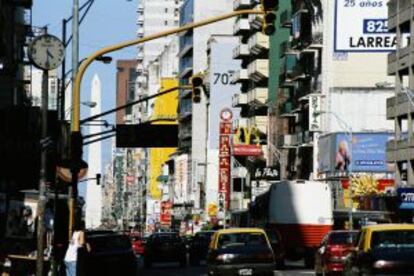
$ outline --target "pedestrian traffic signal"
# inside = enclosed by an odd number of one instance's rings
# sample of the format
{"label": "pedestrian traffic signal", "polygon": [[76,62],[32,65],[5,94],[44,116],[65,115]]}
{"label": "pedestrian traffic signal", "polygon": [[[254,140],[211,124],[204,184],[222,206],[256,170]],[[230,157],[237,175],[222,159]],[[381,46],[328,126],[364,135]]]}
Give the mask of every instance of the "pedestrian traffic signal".
{"label": "pedestrian traffic signal", "polygon": [[261,0],[261,4],[263,12],[264,12],[262,26],[262,32],[266,35],[270,36],[271,35],[275,32],[276,28],[275,27],[276,14],[275,10],[280,2],[277,0]]}
{"label": "pedestrian traffic signal", "polygon": [[201,76],[199,75],[198,75],[191,77],[191,80],[190,80],[192,88],[192,99],[194,103],[199,103],[201,100],[201,94],[203,90],[203,80]]}

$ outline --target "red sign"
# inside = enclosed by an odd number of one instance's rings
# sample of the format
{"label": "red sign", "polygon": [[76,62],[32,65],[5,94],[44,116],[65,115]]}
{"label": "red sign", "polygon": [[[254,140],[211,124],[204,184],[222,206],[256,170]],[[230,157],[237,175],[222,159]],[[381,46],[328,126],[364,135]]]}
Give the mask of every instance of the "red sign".
{"label": "red sign", "polygon": [[172,203],[169,201],[162,201],[161,204],[160,223],[163,225],[171,225],[172,215],[171,217]]}
{"label": "red sign", "polygon": [[225,194],[225,205],[227,209],[229,206],[230,198],[231,162],[230,158],[231,156],[231,140],[232,128],[232,124],[231,120],[232,116],[231,110],[225,107],[221,112],[220,132],[219,141],[219,181],[218,186],[219,192]]}
{"label": "red sign", "polygon": [[260,156],[264,154],[260,145],[251,145],[235,144],[237,145],[233,145],[233,155],[236,156]]}

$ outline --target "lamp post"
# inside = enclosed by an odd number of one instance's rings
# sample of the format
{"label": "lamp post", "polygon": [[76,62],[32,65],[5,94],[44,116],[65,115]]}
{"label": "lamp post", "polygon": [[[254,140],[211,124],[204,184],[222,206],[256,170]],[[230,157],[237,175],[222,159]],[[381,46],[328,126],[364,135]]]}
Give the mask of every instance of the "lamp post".
{"label": "lamp post", "polygon": [[353,230],[353,201],[352,196],[353,198],[352,187],[352,181],[353,159],[352,161],[353,155],[353,134],[352,127],[350,126],[334,112],[330,111],[321,111],[318,113],[323,114],[330,114],[334,116],[338,122],[339,122],[345,127],[348,137],[350,141],[349,145],[350,155],[350,160],[348,169],[349,187],[348,186],[349,194],[349,208],[348,212],[349,226],[349,230]]}
{"label": "lamp post", "polygon": [[[209,18],[201,21],[188,24],[183,26],[144,37],[112,45],[99,50],[90,55],[80,66],[79,70],[76,74],[73,90],[72,103],[73,108],[71,130],[71,157],[73,166],[72,171],[72,187],[76,191],[78,168],[77,164],[80,162],[82,154],[82,142],[80,130],[80,96],[81,82],[84,74],[89,65],[98,57],[108,53],[123,49],[127,47],[136,45],[174,34],[200,27],[231,18],[242,15],[255,14],[263,14],[264,10],[242,10],[236,11],[230,13]],[[69,206],[70,210],[69,227],[69,233],[71,237],[73,220],[74,197],[75,193],[72,193]]]}

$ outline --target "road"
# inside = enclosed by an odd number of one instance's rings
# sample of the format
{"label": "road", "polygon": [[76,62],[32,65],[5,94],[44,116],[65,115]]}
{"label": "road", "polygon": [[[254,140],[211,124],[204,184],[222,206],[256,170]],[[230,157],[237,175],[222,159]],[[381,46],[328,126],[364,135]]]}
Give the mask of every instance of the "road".
{"label": "road", "polygon": [[[155,264],[149,269],[144,268],[140,259],[139,264],[139,275],[148,276],[206,276],[207,274],[205,265],[195,266],[188,266],[184,268],[179,267],[178,263],[163,263]],[[288,262],[286,265],[286,269],[282,271],[275,271],[274,274],[276,276],[299,276],[314,275],[314,272],[311,270],[307,270],[303,268],[303,264],[300,262]]]}

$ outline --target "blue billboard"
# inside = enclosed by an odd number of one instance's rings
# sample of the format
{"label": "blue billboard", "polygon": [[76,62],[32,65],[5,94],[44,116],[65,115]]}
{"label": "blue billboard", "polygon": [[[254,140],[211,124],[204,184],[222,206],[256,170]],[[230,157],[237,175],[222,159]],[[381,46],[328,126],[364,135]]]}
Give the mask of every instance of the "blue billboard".
{"label": "blue billboard", "polygon": [[400,204],[399,208],[402,209],[414,209],[414,188],[398,188],[397,190],[398,196],[399,202],[400,200]]}
{"label": "blue billboard", "polygon": [[386,143],[392,136],[388,133],[356,133],[352,135],[352,148],[350,145],[350,134],[338,133],[336,136],[334,166],[335,171],[349,171],[351,163],[352,165],[352,171],[357,172],[385,172],[393,170],[386,162]]}

